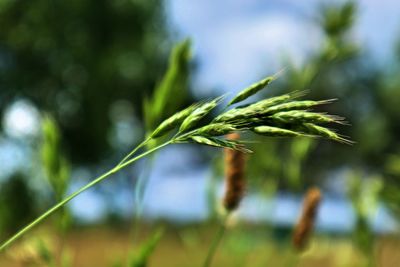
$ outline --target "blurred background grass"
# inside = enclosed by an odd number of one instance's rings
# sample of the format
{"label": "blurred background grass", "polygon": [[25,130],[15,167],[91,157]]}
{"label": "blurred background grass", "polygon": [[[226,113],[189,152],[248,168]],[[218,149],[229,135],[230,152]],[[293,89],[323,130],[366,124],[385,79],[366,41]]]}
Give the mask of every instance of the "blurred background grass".
{"label": "blurred background grass", "polygon": [[[398,238],[394,236],[387,236],[379,238],[374,246],[373,253],[374,258],[373,262],[354,247],[350,240],[345,236],[331,236],[317,234],[312,242],[308,251],[302,254],[298,254],[281,239],[274,238],[267,234],[264,227],[252,225],[247,225],[237,228],[226,236],[220,249],[213,262],[213,266],[264,266],[268,265],[279,266],[328,266],[384,266],[393,267],[397,266],[399,260],[398,249],[400,245]],[[119,265],[123,258],[127,258],[129,250],[133,249],[138,250],[138,246],[132,246],[126,235],[129,227],[111,228],[107,226],[98,226],[94,228],[81,228],[68,235],[67,242],[71,248],[72,266],[126,266]],[[211,225],[197,224],[178,228],[173,226],[165,233],[157,248],[149,259],[148,266],[199,266],[204,259],[210,241],[215,233],[215,226]],[[1,258],[0,263],[4,266],[48,266],[29,248],[33,248],[38,236],[27,240],[23,246],[15,246],[7,252],[7,256]],[[51,235],[47,229],[34,232],[55,248],[58,244],[49,242]],[[147,225],[143,230],[139,239],[139,243],[145,242],[146,236],[151,235],[151,231],[155,227]]]}
{"label": "blurred background grass", "polygon": [[[357,266],[376,263],[380,266],[389,266],[396,255],[400,197],[399,179],[400,173],[400,80],[397,74],[399,70],[399,4],[395,1],[311,1],[299,3],[295,1],[198,1],[162,0],[74,1],[41,0],[25,1],[0,0],[0,162],[0,237],[5,239],[48,207],[116,162],[164,118],[193,101],[227,92],[231,95],[260,78],[285,68],[284,75],[265,92],[267,96],[294,90],[308,90],[310,99],[340,98],[327,111],[345,116],[351,124],[338,129],[357,142],[354,146],[344,146],[325,141],[298,139],[268,139],[251,147],[256,151],[248,160],[248,190],[246,198],[237,216],[246,227],[239,225],[226,237],[214,266],[260,266],[269,262],[274,266],[286,266],[293,255],[287,239],[300,210],[302,192],[314,184],[323,189],[324,196],[317,222],[318,238],[312,242],[318,244],[298,260],[302,266]],[[132,167],[79,197],[36,234],[26,239],[49,235],[52,242],[65,243],[73,266],[112,266],[111,259],[123,262],[150,233],[150,225],[158,222],[166,227],[165,233],[150,260],[150,266],[166,266],[165,258],[171,261],[170,266],[192,266],[200,263],[212,239],[215,224],[218,218],[223,174],[220,150],[183,146],[170,148]],[[8,254],[0,257],[6,267],[18,261]],[[126,231],[138,236],[132,246]]]}

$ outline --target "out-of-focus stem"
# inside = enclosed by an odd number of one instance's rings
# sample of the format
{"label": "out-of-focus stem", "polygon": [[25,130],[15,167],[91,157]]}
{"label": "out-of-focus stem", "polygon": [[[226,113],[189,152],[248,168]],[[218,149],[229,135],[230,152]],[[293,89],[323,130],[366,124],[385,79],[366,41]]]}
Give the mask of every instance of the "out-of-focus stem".
{"label": "out-of-focus stem", "polygon": [[221,242],[224,235],[226,231],[226,225],[230,214],[228,213],[224,218],[216,235],[210,247],[207,255],[205,260],[203,264],[203,267],[210,267],[213,259]]}
{"label": "out-of-focus stem", "polygon": [[131,159],[119,164],[110,170],[103,174],[84,186],[79,189],[49,209],[36,219],[18,232],[6,241],[0,246],[0,251],[2,251],[11,244],[35,226],[51,215],[65,205],[74,198],[83,192],[117,172],[122,169],[136,161],[173,142],[171,141],[166,142],[135,157]]}

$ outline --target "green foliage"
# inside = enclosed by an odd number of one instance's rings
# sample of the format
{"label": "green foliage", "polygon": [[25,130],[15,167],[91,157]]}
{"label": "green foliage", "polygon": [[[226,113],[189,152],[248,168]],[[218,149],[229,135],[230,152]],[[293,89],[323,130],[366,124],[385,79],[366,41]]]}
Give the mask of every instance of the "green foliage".
{"label": "green foliage", "polygon": [[[2,250],[36,225],[58,210],[62,208],[71,200],[81,193],[107,178],[136,161],[156,151],[161,148],[174,143],[185,143],[194,141],[196,143],[221,147],[247,152],[249,152],[240,141],[236,141],[204,135],[200,135],[204,125],[199,125],[202,118],[218,105],[222,97],[198,104],[198,107],[191,112],[181,124],[175,127],[179,129],[173,137],[164,143],[156,147],[150,149],[132,158],[136,152],[146,141],[143,142],[131,151],[122,161],[106,172],[63,199],[5,242],[0,248]],[[270,118],[275,114],[264,114],[263,110],[255,107],[261,107],[263,102],[262,100],[251,105],[241,108],[236,118],[234,115],[229,123],[235,131],[248,131],[259,126],[269,126],[274,127],[278,126],[283,129],[291,129],[296,126],[303,123],[303,116],[295,116],[283,125],[278,125]],[[210,121],[206,125],[212,124],[215,119]],[[244,119],[241,112],[247,114]],[[215,133],[215,131],[209,131],[208,134]],[[295,110],[299,112],[307,113],[307,111],[301,111]],[[232,112],[229,110],[223,112]]]}
{"label": "green foliage", "polygon": [[278,149],[280,144],[276,139],[271,138],[258,143],[253,147],[254,155],[257,155],[257,157],[248,157],[247,164],[246,176],[252,178],[248,180],[250,188],[255,188],[265,195],[269,197],[274,196],[277,190],[283,176],[282,159],[285,156],[282,149]]}
{"label": "green foliage", "polygon": [[329,89],[334,89],[331,84],[326,84],[328,80],[339,74],[331,72],[337,67],[342,67],[355,62],[349,60],[352,59],[357,55],[358,49],[349,38],[351,29],[357,9],[354,1],[348,1],[341,4],[334,5],[332,4],[321,7],[321,15],[319,19],[319,25],[325,34],[324,39],[324,46],[307,60],[304,66],[297,68],[289,62],[288,75],[289,73],[288,86],[292,89],[303,90],[310,87],[318,90],[313,90],[314,95],[327,95]]}
{"label": "green foliage", "polygon": [[356,222],[354,228],[353,236],[354,236],[353,240],[360,250],[368,256],[372,253],[374,244],[374,235],[371,227],[368,222],[369,218],[375,215],[378,203],[383,187],[383,182],[381,177],[367,177],[363,179],[360,171],[354,171],[349,173],[348,178],[348,196],[352,203],[356,216]]}
{"label": "green foliage", "polygon": [[358,47],[349,41],[349,32],[354,22],[357,9],[356,3],[351,0],[335,6],[324,6],[321,11],[322,11],[321,26],[327,36],[325,46],[320,55],[318,60],[322,63],[327,63],[352,58],[358,51]]}
{"label": "green foliage", "polygon": [[[153,96],[150,98],[145,98],[143,106],[144,119],[148,138],[139,145],[137,149],[146,146],[150,149],[156,146],[161,139],[155,140],[162,136],[184,121],[199,105],[193,105],[172,115],[176,110],[181,108],[183,103],[187,101],[188,94],[189,62],[191,57],[190,52],[190,41],[188,39],[177,44],[171,52],[168,67],[160,84],[155,89]],[[137,150],[133,150],[119,163],[121,164],[131,157]],[[134,193],[140,193],[138,191]]]}
{"label": "green foliage", "polygon": [[345,34],[346,32],[353,24],[356,8],[356,3],[352,1],[348,1],[343,4],[336,7],[328,6],[323,7],[323,15],[322,24],[324,29],[328,36],[336,36]]}
{"label": "green foliage", "polygon": [[12,176],[6,181],[1,184],[0,191],[0,236],[4,238],[8,234],[15,231],[34,216],[35,212],[35,199],[33,193],[27,183],[25,175],[18,173]]}
{"label": "green foliage", "polygon": [[[5,28],[0,34],[0,43],[6,59],[7,68],[2,69],[0,100],[5,103],[12,101],[11,96],[18,95],[31,99],[35,105],[51,110],[62,124],[59,131],[53,118],[45,117],[43,124],[44,140],[42,148],[42,161],[49,182],[59,203],[17,235],[18,237],[64,205],[78,194],[139,159],[168,144],[189,142],[249,152],[242,141],[228,140],[222,136],[232,132],[254,133],[265,136],[298,137],[281,143],[268,139],[252,147],[257,156],[249,162],[252,181],[258,180],[265,185],[262,190],[275,193],[283,176],[291,189],[299,190],[315,177],[321,177],[319,171],[328,171],[337,158],[350,165],[355,162],[373,169],[385,165],[385,184],[377,177],[362,179],[360,173],[351,173],[347,191],[356,213],[354,241],[365,254],[371,254],[374,238],[367,219],[375,210],[381,193],[392,209],[398,213],[400,205],[399,180],[400,175],[398,151],[399,145],[397,134],[400,125],[399,82],[397,73],[380,80],[376,73],[364,69],[355,61],[358,49],[350,40],[349,35],[357,10],[355,2],[351,1],[336,6],[328,5],[321,10],[320,26],[325,35],[323,48],[312,56],[300,67],[290,66],[283,91],[296,90],[291,93],[265,99],[226,110],[211,120],[207,120],[220,102],[216,100],[195,104],[173,115],[174,111],[181,109],[187,100],[187,91],[189,75],[190,44],[188,40],[177,45],[171,53],[168,70],[155,88],[154,94],[145,101],[143,109],[150,144],[144,153],[132,157],[138,150],[134,150],[117,166],[71,196],[65,196],[69,175],[69,165],[60,149],[60,135],[65,136],[68,147],[78,148],[74,159],[98,159],[107,147],[106,137],[110,124],[108,117],[109,106],[121,98],[133,100],[136,111],[140,109],[141,90],[154,87],[153,79],[159,74],[160,42],[152,25],[159,17],[159,1],[118,1],[114,2],[86,0],[61,3],[35,0],[30,2],[16,1],[3,1],[0,5],[0,22]],[[1,185],[0,193],[1,233],[12,230],[27,219],[33,201],[24,181],[18,180]],[[318,157],[313,157],[312,166],[305,164],[315,145],[314,139],[304,137],[323,137],[347,144],[352,142],[321,123],[343,123],[342,118],[321,113],[319,105],[328,104],[333,100],[312,101],[295,99],[304,94],[301,90],[310,89],[312,99],[327,99],[340,95],[345,100],[326,108],[332,113],[339,110],[357,124],[346,133],[359,139],[360,146],[353,154],[343,150],[343,146],[326,148],[326,143],[318,147]],[[275,78],[268,77],[243,90],[230,101],[228,105],[236,104],[259,92]],[[157,242],[152,237],[131,259],[130,266],[145,266]],[[45,247],[39,248],[43,259],[50,259],[49,251]],[[6,242],[1,249],[10,243]],[[385,158],[383,154],[392,156]]]}
{"label": "green foliage", "polygon": [[[348,105],[354,101],[353,89],[357,86],[356,81],[349,79],[344,72],[346,67],[354,69],[357,50],[350,37],[350,32],[355,14],[356,6],[354,2],[346,2],[341,4],[330,4],[322,7],[316,26],[320,27],[323,33],[323,46],[308,57],[304,64],[297,66],[289,58],[286,62],[285,78],[283,83],[277,83],[278,87],[285,92],[293,90],[301,96],[306,89],[309,96],[314,99],[331,99],[326,101],[291,101],[276,99],[284,103],[273,105],[264,111],[276,113],[280,111],[285,112],[275,115],[276,122],[285,122],[297,117],[303,119],[303,123],[287,130],[312,135],[322,136],[326,138],[349,144],[347,137],[337,134],[334,130],[305,121],[334,121],[340,123],[344,123],[339,117],[327,117],[319,112],[323,105],[335,101],[334,97],[340,96],[344,100],[326,108],[331,111],[343,112],[350,121],[357,121],[358,116],[348,111],[353,108],[358,109],[359,105]],[[299,190],[308,186],[314,182],[316,178],[324,177],[324,173],[335,164],[335,160],[339,158],[341,163],[345,157],[350,161],[354,159],[354,152],[347,151],[344,146],[332,146],[328,143],[321,143],[316,146],[314,139],[296,138],[282,142],[265,142],[254,147],[254,153],[260,156],[256,158],[250,157],[248,163],[253,180],[259,180],[256,187],[269,194],[278,188],[282,189]],[[304,155],[300,156],[293,155],[296,146],[304,147]],[[348,135],[353,136],[353,127],[344,129]],[[281,164],[277,159],[277,156],[285,158],[285,164]],[[315,110],[316,115],[308,113],[310,110]],[[294,100],[297,96],[287,96],[286,97]],[[308,156],[312,158],[312,164],[307,160]],[[296,107],[307,112],[298,112]],[[263,181],[265,177],[269,177],[268,181]],[[318,156],[313,155],[318,152]]]}
{"label": "green foliage", "polygon": [[400,189],[399,191],[400,183],[400,156],[396,155],[391,155],[387,157],[387,159],[384,168],[384,176],[385,176],[383,192],[382,193],[382,197],[391,211],[394,216],[398,219],[400,216]]}
{"label": "green foliage", "polygon": [[50,250],[48,246],[43,240],[39,239],[38,239],[36,243],[36,250],[42,262],[48,267],[55,267],[55,261],[53,252]]}
{"label": "green foliage", "polygon": [[[312,139],[308,138],[297,138],[290,143],[288,159],[285,165],[284,171],[287,178],[288,184],[290,189],[294,190],[298,190],[302,189],[302,177],[303,179],[302,171],[302,167],[304,164],[304,162],[309,154],[311,149],[314,147],[315,143]],[[304,178],[307,179],[307,177]]]}
{"label": "green foliage", "polygon": [[177,44],[173,49],[170,56],[168,68],[163,78],[159,84],[155,89],[151,98],[145,98],[144,105],[144,117],[146,124],[147,131],[151,131],[167,117],[171,115],[176,109],[180,109],[187,100],[188,94],[189,65],[191,57],[190,48],[190,40],[186,40]]}
{"label": "green foliage", "polygon": [[144,267],[148,266],[149,259],[153,253],[157,246],[163,235],[164,231],[163,229],[157,229],[152,235],[152,236],[143,243],[142,244],[137,252],[133,252],[130,257],[128,265],[130,267]]}
{"label": "green foliage", "polygon": [[[145,146],[150,149],[163,141],[155,138],[161,137],[178,125],[182,123],[197,107],[195,104],[173,115],[166,120],[164,120],[178,109],[182,108],[183,104],[187,101],[188,96],[191,52],[190,49],[190,40],[188,39],[175,45],[170,55],[168,68],[161,81],[155,89],[151,98],[144,98],[143,109],[146,134],[148,137],[138,148]],[[135,220],[139,220],[141,211],[141,205],[146,185],[146,172],[142,172],[135,185],[135,198],[136,202],[135,213]],[[136,151],[133,150],[120,162],[122,163],[131,157]],[[147,167],[150,172],[152,159]]]}
{"label": "green foliage", "polygon": [[219,178],[223,176],[224,171],[223,164],[223,159],[219,153],[212,158],[211,165],[211,170],[207,178],[206,191],[205,189],[207,204],[208,214],[208,218],[210,221],[214,221],[218,219],[219,213],[218,209],[219,205],[219,199],[217,198],[217,194]]}
{"label": "green foliage", "polygon": [[[54,119],[49,115],[44,115],[42,124],[43,138],[41,149],[42,165],[45,171],[48,180],[57,201],[61,201],[66,195],[70,178],[70,166],[61,149],[61,138],[59,129]],[[66,231],[71,223],[71,216],[69,211],[65,206],[59,215],[57,221],[58,228],[62,232]]]}
{"label": "green foliage", "polygon": [[[41,148],[42,167],[45,171],[47,179],[48,180],[57,201],[61,201],[66,195],[70,179],[70,167],[68,162],[64,155],[61,146],[61,138],[59,129],[54,119],[48,114],[42,117],[42,126],[43,138]],[[64,235],[70,226],[71,222],[71,215],[67,207],[63,207],[61,212],[58,215],[56,222],[57,227],[60,235]],[[54,252],[50,252],[46,247],[44,243],[40,243],[37,248],[44,261],[50,266],[55,266]],[[59,265],[63,267],[70,266],[70,258],[65,248],[61,246]]]}
{"label": "green foliage", "polygon": [[62,199],[65,195],[68,186],[70,175],[70,168],[68,162],[63,155],[61,148],[60,132],[53,118],[49,115],[44,115],[42,124],[43,136],[43,140],[41,148],[42,163],[48,180],[55,194],[57,200]]}
{"label": "green foliage", "polygon": [[110,1],[104,0],[82,0],[60,1],[34,0],[30,1],[2,1],[0,8],[0,24],[2,28],[0,35],[1,56],[5,63],[1,70],[0,91],[0,116],[6,106],[18,97],[27,99],[40,109],[48,110],[59,122],[66,146],[71,149],[71,159],[79,163],[96,162],[110,149],[108,139],[109,131],[112,125],[109,114],[111,105],[122,99],[132,101],[136,112],[141,112],[143,92],[152,90],[156,78],[160,76],[163,66],[165,39],[163,5],[161,0]]}

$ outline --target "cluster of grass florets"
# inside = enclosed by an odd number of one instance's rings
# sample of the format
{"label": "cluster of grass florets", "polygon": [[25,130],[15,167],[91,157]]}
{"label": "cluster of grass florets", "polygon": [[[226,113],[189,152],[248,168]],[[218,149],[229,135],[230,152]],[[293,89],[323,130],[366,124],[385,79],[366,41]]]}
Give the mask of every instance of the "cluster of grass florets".
{"label": "cluster of grass florets", "polygon": [[259,91],[276,78],[272,76],[264,79],[243,90],[229,102],[224,112],[212,119],[205,125],[200,123],[204,117],[220,104],[223,97],[216,98],[210,101],[195,104],[175,114],[160,124],[151,135],[150,137],[154,139],[165,135],[177,127],[178,131],[171,141],[172,143],[193,142],[211,146],[228,148],[238,150],[245,152],[250,152],[243,144],[240,140],[230,140],[224,137],[228,134],[235,132],[252,132],[260,135],[272,137],[297,137],[301,136],[318,137],[322,137],[343,143],[351,144],[351,141],[338,134],[334,131],[322,125],[333,123],[345,124],[344,119],[340,117],[311,111],[314,107],[331,103],[335,99],[317,101],[307,100],[298,100],[298,98],[304,95],[304,92],[295,92],[265,99],[249,104],[228,109],[233,105],[241,102]]}

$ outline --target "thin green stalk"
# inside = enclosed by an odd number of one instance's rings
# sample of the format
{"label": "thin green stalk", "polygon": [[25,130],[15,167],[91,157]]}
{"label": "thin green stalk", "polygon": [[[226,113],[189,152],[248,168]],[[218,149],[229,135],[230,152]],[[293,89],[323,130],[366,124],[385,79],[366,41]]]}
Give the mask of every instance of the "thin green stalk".
{"label": "thin green stalk", "polygon": [[286,259],[286,266],[291,267],[295,267],[297,266],[299,261],[299,257],[298,253],[291,250],[290,249],[289,254]]}
{"label": "thin green stalk", "polygon": [[146,178],[150,177],[153,164],[155,159],[154,156],[156,155],[153,155],[146,159],[147,161],[145,162],[146,166],[144,167],[144,171],[139,176],[135,190],[134,195],[135,193],[135,202],[138,207],[137,206],[136,213],[136,217],[140,216],[143,207],[142,206],[145,191],[146,185]]}
{"label": "thin green stalk", "polygon": [[154,154],[149,158],[147,158],[146,165],[143,172],[142,172],[138,178],[137,183],[135,186],[134,195],[135,198],[134,203],[135,208],[134,210],[134,214],[131,227],[131,234],[132,244],[137,238],[140,226],[140,219],[143,209],[144,194],[146,190],[147,185],[146,182],[146,178],[149,178],[151,174],[151,168],[153,164],[155,155]]}
{"label": "thin green stalk", "polygon": [[213,242],[210,247],[207,254],[206,258],[203,264],[203,267],[210,267],[213,259],[219,246],[226,231],[226,224],[229,217],[229,212],[224,218],[216,235],[214,238]]}
{"label": "thin green stalk", "polygon": [[0,251],[2,251],[11,244],[42,221],[51,215],[66,204],[71,200],[80,194],[103,180],[122,169],[125,167],[155,151],[173,142],[173,140],[169,140],[171,141],[166,142],[135,157],[121,164],[119,164],[107,172],[97,178],[91,182],[82,187],[55,205],[40,216],[32,222],[18,232],[6,241],[0,246]]}
{"label": "thin green stalk", "polygon": [[368,261],[366,265],[368,267],[374,267],[376,266],[374,254],[373,248],[372,250],[367,257]]}
{"label": "thin green stalk", "polygon": [[148,138],[147,138],[141,143],[137,146],[128,154],[119,162],[117,166],[119,166],[123,164],[127,160],[136,152],[141,148],[147,144],[151,139],[149,136]]}

